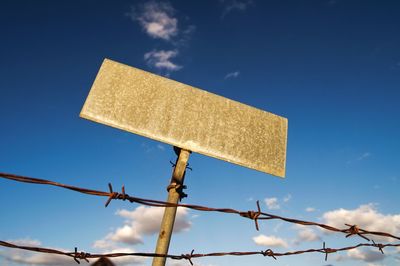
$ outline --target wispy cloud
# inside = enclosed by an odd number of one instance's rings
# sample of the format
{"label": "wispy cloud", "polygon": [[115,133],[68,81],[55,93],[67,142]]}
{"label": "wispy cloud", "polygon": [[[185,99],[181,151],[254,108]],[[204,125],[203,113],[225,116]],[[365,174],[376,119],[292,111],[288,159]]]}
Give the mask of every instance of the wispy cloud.
{"label": "wispy cloud", "polygon": [[161,50],[154,50],[149,52],[144,55],[144,58],[147,64],[152,67],[156,68],[160,70],[164,70],[169,73],[170,72],[179,70],[183,67],[172,62],[172,58],[176,57],[178,55],[178,51],[176,50],[167,50],[169,51]]}
{"label": "wispy cloud", "polygon": [[172,38],[178,34],[178,19],[174,17],[175,11],[171,4],[167,2],[161,2],[149,1],[142,5],[137,7],[132,7],[131,12],[127,14],[133,21],[138,21],[142,28],[150,37],[162,39],[169,42]]}
{"label": "wispy cloud", "polygon": [[226,74],[224,79],[229,79],[236,78],[240,75],[240,71],[234,71],[236,72],[231,72],[227,74]]}
{"label": "wispy cloud", "polygon": [[372,155],[372,153],[368,152],[364,152],[362,153],[357,155],[353,155],[352,158],[347,161],[347,164],[350,165],[357,162],[363,161],[371,157]]}
{"label": "wispy cloud", "polygon": [[253,241],[258,245],[272,247],[283,247],[287,248],[288,246],[287,242],[281,238],[274,236],[268,236],[261,234],[253,238]]}
{"label": "wispy cloud", "polygon": [[291,194],[287,194],[283,199],[279,200],[278,198],[274,197],[269,198],[265,198],[264,201],[267,206],[268,209],[273,210],[277,210],[281,208],[280,200],[283,205],[287,204],[291,199],[292,198]]}
{"label": "wispy cloud", "polygon": [[266,206],[267,204],[268,209],[273,210],[281,209],[280,208],[280,204],[279,206],[278,199],[275,197],[271,198],[266,198],[265,200]]}
{"label": "wispy cloud", "polygon": [[292,197],[291,194],[286,195],[283,199],[283,202],[286,203],[290,201]]}
{"label": "wispy cloud", "polygon": [[359,161],[363,160],[370,157],[371,155],[371,153],[369,152],[364,152],[364,153],[360,155],[357,159]]}
{"label": "wispy cloud", "polygon": [[177,48],[179,47],[186,46],[189,42],[192,36],[192,35],[196,30],[196,26],[194,25],[188,25],[184,30],[180,31],[178,38],[176,38],[174,39],[172,44]]}
{"label": "wispy cloud", "polygon": [[304,210],[307,212],[312,212],[316,211],[316,209],[312,207],[308,207]]}
{"label": "wispy cloud", "polygon": [[250,6],[254,3],[253,2],[252,0],[220,0],[220,1],[223,5],[223,12],[221,16],[221,18],[223,18],[227,15],[233,11],[244,11]]}
{"label": "wispy cloud", "polygon": [[[158,39],[164,41],[174,48],[164,49],[155,49],[144,54],[144,59],[149,66],[157,69],[167,76],[171,75],[171,72],[181,70],[182,66],[175,63],[170,59],[177,57],[180,48],[188,43],[192,34],[196,28],[194,25],[190,25],[181,27],[177,16],[176,15],[177,12],[169,2],[165,1],[155,2],[157,1],[148,1],[144,3],[145,4],[133,6],[127,15],[135,22],[139,24],[144,32],[150,37],[154,39]],[[189,18],[186,17],[186,23]]]}
{"label": "wispy cloud", "polygon": [[157,148],[162,151],[165,151],[165,146],[161,144],[157,144]]}

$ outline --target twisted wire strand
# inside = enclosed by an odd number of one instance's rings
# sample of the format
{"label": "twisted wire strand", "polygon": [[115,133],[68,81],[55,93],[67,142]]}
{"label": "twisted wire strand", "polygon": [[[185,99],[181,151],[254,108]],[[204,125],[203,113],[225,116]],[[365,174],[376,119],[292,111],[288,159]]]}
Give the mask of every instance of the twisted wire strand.
{"label": "twisted wire strand", "polygon": [[109,258],[126,257],[132,256],[137,257],[164,257],[176,260],[187,260],[192,266],[193,264],[192,259],[207,257],[236,256],[244,256],[261,255],[265,257],[270,257],[276,260],[278,258],[276,257],[299,255],[307,253],[321,253],[325,254],[325,260],[327,260],[329,254],[339,252],[346,251],[363,247],[371,247],[378,248],[383,254],[383,249],[387,247],[400,247],[400,243],[394,244],[390,244],[362,243],[352,246],[337,248],[327,248],[324,242],[322,248],[309,249],[284,252],[275,252],[270,249],[258,251],[241,251],[223,252],[201,253],[194,253],[194,250],[190,253],[178,255],[168,254],[162,254],[141,252],[125,253],[108,253],[100,254],[94,253],[78,252],[77,248],[72,252],[66,252],[55,249],[30,246],[19,245],[0,240],[0,246],[16,249],[20,249],[35,252],[59,255],[67,256],[74,259],[79,264],[82,259],[89,263],[88,259],[105,257]]}
{"label": "twisted wire strand", "polygon": [[360,228],[356,225],[344,224],[348,227],[342,229],[320,223],[290,218],[276,215],[264,212],[261,212],[259,203],[257,200],[257,211],[241,211],[230,208],[216,208],[190,204],[184,204],[180,203],[176,204],[158,200],[142,198],[131,196],[125,193],[125,189],[123,186],[121,193],[113,191],[112,185],[109,183],[109,192],[77,187],[43,179],[35,178],[0,172],[0,177],[11,180],[21,182],[34,184],[49,185],[63,188],[86,194],[98,196],[107,197],[108,199],[105,205],[107,207],[112,200],[121,200],[153,207],[181,207],[204,212],[215,212],[231,214],[235,214],[248,219],[254,220],[257,231],[259,229],[258,220],[280,220],[285,222],[307,226],[315,226],[329,231],[346,234],[346,237],[357,235],[370,242],[370,239],[365,235],[371,235],[390,238],[400,240],[400,237],[386,232],[371,231]]}

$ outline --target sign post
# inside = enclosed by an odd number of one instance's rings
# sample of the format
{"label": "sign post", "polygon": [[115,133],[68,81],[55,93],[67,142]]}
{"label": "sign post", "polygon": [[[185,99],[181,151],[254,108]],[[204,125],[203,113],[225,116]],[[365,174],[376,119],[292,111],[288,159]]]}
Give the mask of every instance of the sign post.
{"label": "sign post", "polygon": [[[287,133],[287,119],[259,109],[231,100],[185,84],[110,60],[105,59],[98,73],[80,114],[81,117],[97,122],[179,147],[179,154],[168,190],[168,202],[177,204],[182,195],[183,181],[186,167],[190,152],[196,152],[280,177],[284,177],[285,173]],[[176,207],[166,207],[162,222],[156,250],[156,254],[167,254],[176,214]],[[153,266],[161,266],[165,265],[166,258],[159,257],[153,260]]]}
{"label": "sign post", "polygon": [[[189,156],[190,152],[183,149],[179,149],[179,154],[174,168],[173,173],[170,184],[168,187],[168,197],[167,202],[170,203],[177,204],[181,197],[183,186],[184,179],[187,163]],[[156,248],[155,253],[160,254],[167,254],[168,252],[170,241],[172,234],[175,219],[176,215],[177,207],[166,207],[163,217],[159,234]],[[152,266],[164,266],[166,261],[166,257],[155,257],[153,260]]]}

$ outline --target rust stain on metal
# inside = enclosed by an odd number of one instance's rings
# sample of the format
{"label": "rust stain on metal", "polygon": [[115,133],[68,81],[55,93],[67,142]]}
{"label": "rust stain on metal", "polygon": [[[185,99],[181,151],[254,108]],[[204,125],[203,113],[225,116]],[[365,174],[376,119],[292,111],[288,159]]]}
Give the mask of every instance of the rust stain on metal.
{"label": "rust stain on metal", "polygon": [[277,176],[284,177],[285,171],[287,134],[287,119],[276,115],[205,91],[200,89],[132,67],[111,60],[105,59],[99,71],[81,112],[81,117],[150,138],[182,148]]}

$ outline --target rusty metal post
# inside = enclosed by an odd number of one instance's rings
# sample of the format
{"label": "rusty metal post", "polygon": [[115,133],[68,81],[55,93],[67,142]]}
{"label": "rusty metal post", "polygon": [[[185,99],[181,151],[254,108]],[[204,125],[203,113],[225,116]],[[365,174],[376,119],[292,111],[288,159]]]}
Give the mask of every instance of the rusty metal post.
{"label": "rusty metal post", "polygon": [[[177,204],[180,198],[182,191],[184,179],[185,172],[190,153],[190,151],[182,149],[179,149],[179,154],[174,168],[173,173],[170,184],[168,187],[168,197],[167,202]],[[164,213],[162,221],[158,239],[156,248],[155,253],[160,254],[168,254],[168,251],[175,220],[176,215],[177,207],[166,207]],[[152,266],[165,266],[166,261],[166,257],[155,257],[152,262]]]}

